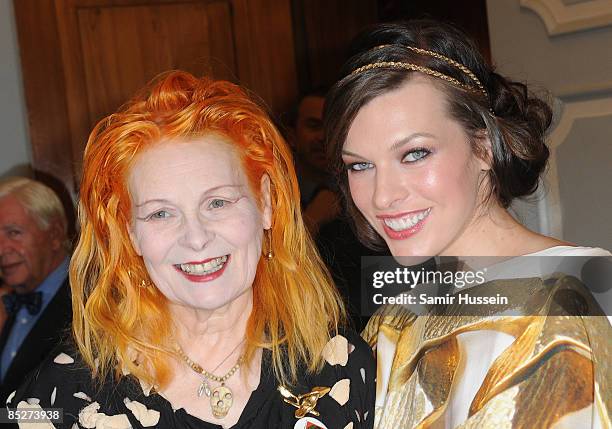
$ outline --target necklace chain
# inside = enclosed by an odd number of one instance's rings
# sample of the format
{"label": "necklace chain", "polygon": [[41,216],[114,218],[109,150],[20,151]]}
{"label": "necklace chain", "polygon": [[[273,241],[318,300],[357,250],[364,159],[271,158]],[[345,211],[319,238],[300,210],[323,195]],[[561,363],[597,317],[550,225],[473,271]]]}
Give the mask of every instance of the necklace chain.
{"label": "necklace chain", "polygon": [[[189,358],[177,342],[176,346],[176,350],[181,357],[188,365],[193,371],[205,377],[205,378],[216,382],[223,383],[231,377],[238,370],[244,359],[244,355],[241,355],[236,363],[226,374],[222,376],[218,376],[212,373],[207,371],[198,364]],[[230,353],[213,371],[214,371],[226,361],[244,341],[243,339]]]}
{"label": "necklace chain", "polygon": [[[198,364],[189,358],[179,344],[175,341],[175,349],[179,355],[192,370],[202,376],[202,381],[196,392],[198,397],[202,397],[204,394],[209,397],[211,410],[214,417],[220,419],[226,417],[234,401],[234,394],[230,388],[224,383],[237,372],[244,360],[244,355],[241,355],[234,366],[223,376],[218,376],[205,370]],[[245,340],[243,339],[217,366],[213,371],[215,371],[232,355]],[[212,390],[208,381],[211,380],[221,384]]]}

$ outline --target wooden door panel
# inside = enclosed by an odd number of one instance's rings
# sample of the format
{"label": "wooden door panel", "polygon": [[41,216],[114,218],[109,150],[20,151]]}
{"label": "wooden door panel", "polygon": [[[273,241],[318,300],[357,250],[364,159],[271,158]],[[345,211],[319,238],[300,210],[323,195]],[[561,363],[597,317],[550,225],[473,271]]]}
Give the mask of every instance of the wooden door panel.
{"label": "wooden door panel", "polygon": [[59,33],[55,17],[55,5],[53,0],[41,0],[35,3],[21,0],[15,0],[14,6],[20,52],[20,57],[32,152],[32,160],[34,168],[52,175],[64,183],[70,192],[74,192],[74,184],[72,152],[70,147],[71,137],[67,111],[68,107],[64,76],[64,70],[59,49]]}
{"label": "wooden door panel", "polygon": [[236,77],[236,62],[231,10],[231,3],[227,1],[169,1],[148,2],[105,0],[67,0],[63,8],[58,9],[58,20],[62,29],[60,33],[66,71],[70,121],[73,138],[72,150],[76,165],[77,177],[80,170],[80,162],[88,134],[97,121],[115,110],[156,75],[172,69],[182,69],[199,76],[206,74],[221,78]]}
{"label": "wooden door panel", "polygon": [[161,71],[175,69],[185,70],[197,75],[210,74],[219,78],[228,78],[236,75],[230,8],[228,2],[169,4],[152,6],[142,5],[130,7],[100,7],[79,9],[77,15],[87,94],[90,126],[115,109]]}
{"label": "wooden door panel", "polygon": [[[157,74],[173,69],[183,69],[199,76],[204,74],[241,83],[260,96],[273,111],[279,112],[287,109],[297,96],[297,81],[292,33],[290,0],[14,0],[24,74],[24,82],[30,122],[35,167],[61,178],[72,191],[80,175],[82,154],[88,134],[98,120],[116,109]],[[37,52],[41,46],[46,50],[41,55]],[[46,104],[42,107],[38,104],[42,99]]]}
{"label": "wooden door panel", "polygon": [[340,78],[339,74],[341,66],[348,58],[350,42],[363,28],[376,22],[377,18],[377,12],[375,0],[352,0],[350,6],[350,13],[347,13],[347,2],[343,0],[301,0],[304,16],[305,49],[309,59],[308,63],[309,83],[310,88],[331,86]]}
{"label": "wooden door panel", "polygon": [[293,32],[291,20],[291,9],[289,0],[237,0],[233,2],[235,14],[235,31],[240,82],[252,90],[266,102],[272,111],[277,113],[286,111],[290,109],[298,95],[297,75]]}

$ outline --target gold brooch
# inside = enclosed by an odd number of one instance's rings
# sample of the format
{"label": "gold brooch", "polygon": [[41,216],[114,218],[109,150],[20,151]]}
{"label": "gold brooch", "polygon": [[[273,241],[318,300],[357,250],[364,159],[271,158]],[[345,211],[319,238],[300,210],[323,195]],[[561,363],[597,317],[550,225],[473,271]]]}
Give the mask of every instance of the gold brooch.
{"label": "gold brooch", "polygon": [[281,385],[277,388],[283,397],[283,401],[297,408],[295,415],[296,418],[303,418],[309,413],[319,417],[319,412],[313,409],[317,406],[317,401],[331,390],[329,387],[314,387],[312,391],[298,396],[293,394],[285,387]]}

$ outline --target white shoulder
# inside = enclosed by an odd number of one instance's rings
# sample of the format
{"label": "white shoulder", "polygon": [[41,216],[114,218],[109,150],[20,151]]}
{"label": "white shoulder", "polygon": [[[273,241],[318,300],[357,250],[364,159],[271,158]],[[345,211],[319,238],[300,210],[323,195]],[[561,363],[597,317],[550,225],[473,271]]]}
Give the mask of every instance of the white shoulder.
{"label": "white shoulder", "polygon": [[605,256],[612,256],[612,253],[607,250],[601,248],[595,247],[571,246],[555,246],[529,255],[530,256],[584,256],[588,257]]}

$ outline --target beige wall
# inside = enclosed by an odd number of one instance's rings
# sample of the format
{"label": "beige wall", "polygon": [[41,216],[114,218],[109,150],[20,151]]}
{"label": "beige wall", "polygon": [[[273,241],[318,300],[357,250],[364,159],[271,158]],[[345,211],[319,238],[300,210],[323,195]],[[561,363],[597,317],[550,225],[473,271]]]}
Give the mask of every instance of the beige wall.
{"label": "beige wall", "polygon": [[21,75],[12,0],[0,0],[0,133],[0,176],[9,173],[22,173],[24,164],[29,164],[31,159],[27,125],[26,112]]}
{"label": "beige wall", "polygon": [[608,0],[487,0],[492,57],[501,73],[551,90],[555,104],[555,122],[549,136],[549,143],[552,153],[550,167],[545,177],[542,193],[533,202],[516,204],[516,210],[527,225],[542,232],[580,244],[612,249],[612,1]]}

